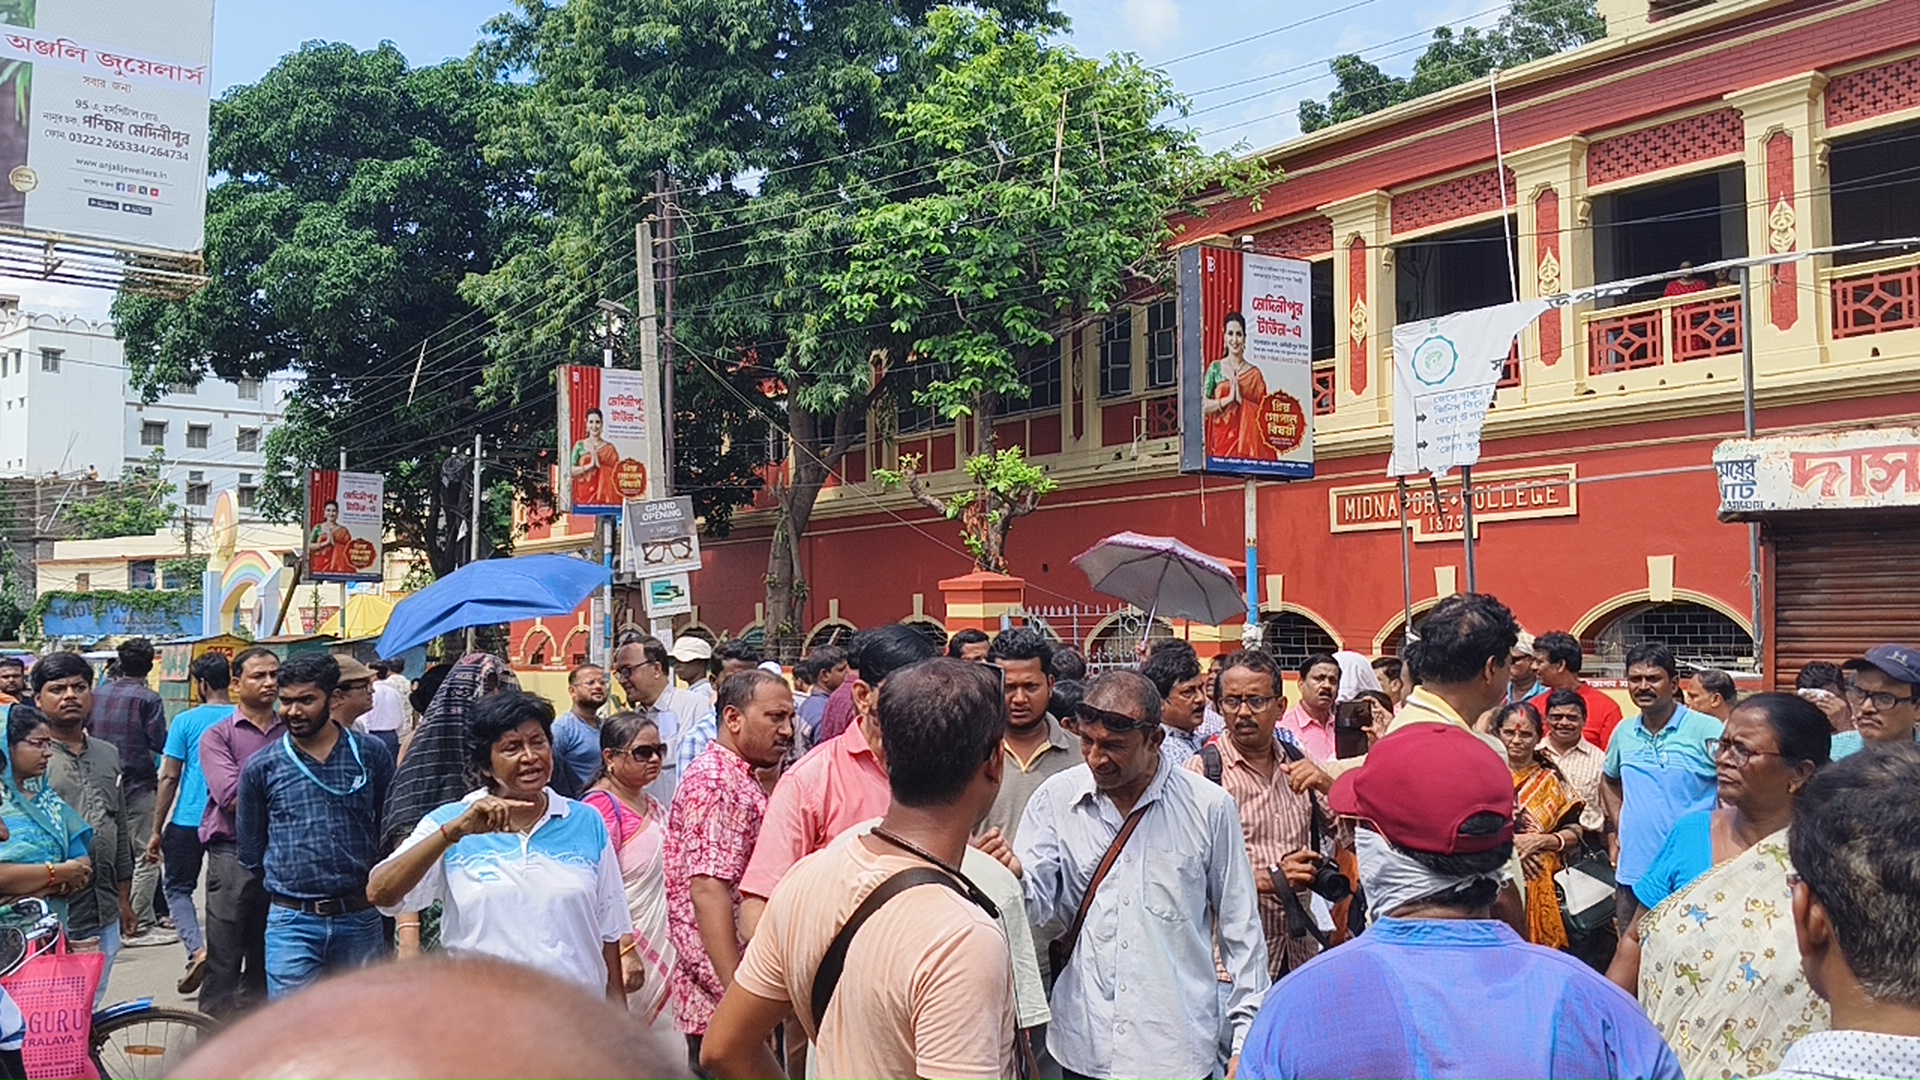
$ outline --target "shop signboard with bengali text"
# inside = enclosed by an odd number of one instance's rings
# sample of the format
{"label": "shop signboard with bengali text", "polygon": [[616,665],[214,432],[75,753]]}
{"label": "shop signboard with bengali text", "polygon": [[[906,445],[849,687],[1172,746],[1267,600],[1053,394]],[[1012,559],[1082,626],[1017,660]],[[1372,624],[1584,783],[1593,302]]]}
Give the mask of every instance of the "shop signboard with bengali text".
{"label": "shop signboard with bengali text", "polygon": [[1720,488],[1720,517],[1730,520],[1771,512],[1920,506],[1920,427],[1904,426],[1722,441],[1714,450],[1713,460]]}
{"label": "shop signboard with bengali text", "polygon": [[313,469],[308,477],[304,561],[306,582],[380,582],[383,578],[384,505],[384,477],[378,474]]}
{"label": "shop signboard with bengali text", "polygon": [[1180,252],[1178,279],[1181,471],[1248,477],[1303,479],[1313,477],[1312,303],[1310,263],[1201,245]]}
{"label": "shop signboard with bengali text", "polygon": [[47,238],[84,238],[115,245],[194,254],[204,249],[214,0],[35,0],[12,15],[22,24],[0,24],[0,175],[0,230]]}
{"label": "shop signboard with bengali text", "polygon": [[567,365],[559,370],[558,421],[561,475],[557,493],[560,509],[573,514],[618,516],[627,500],[646,499],[653,491],[651,484],[655,467],[650,467],[649,432],[654,409],[646,392],[643,374],[635,370]]}

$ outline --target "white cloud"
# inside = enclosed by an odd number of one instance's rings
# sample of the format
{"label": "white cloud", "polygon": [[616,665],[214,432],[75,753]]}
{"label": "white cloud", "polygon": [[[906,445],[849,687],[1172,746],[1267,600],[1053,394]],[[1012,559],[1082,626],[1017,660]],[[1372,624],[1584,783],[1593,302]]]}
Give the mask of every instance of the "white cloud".
{"label": "white cloud", "polygon": [[8,275],[0,278],[0,293],[19,296],[22,311],[51,315],[80,316],[97,321],[106,319],[115,293],[109,290],[40,281]]}
{"label": "white cloud", "polygon": [[1182,18],[1177,0],[1125,0],[1121,10],[1122,19],[1134,41],[1142,48],[1158,50],[1179,36]]}

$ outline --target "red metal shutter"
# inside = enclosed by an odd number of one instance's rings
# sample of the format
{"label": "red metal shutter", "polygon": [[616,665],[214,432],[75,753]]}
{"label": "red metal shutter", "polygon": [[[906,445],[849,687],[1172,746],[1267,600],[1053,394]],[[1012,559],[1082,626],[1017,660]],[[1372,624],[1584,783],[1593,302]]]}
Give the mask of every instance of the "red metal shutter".
{"label": "red metal shutter", "polygon": [[1920,512],[1827,512],[1768,523],[1767,533],[1774,550],[1774,658],[1776,687],[1791,691],[1795,676],[1805,664],[1818,660],[1839,663],[1881,643],[1920,644],[1920,520]]}

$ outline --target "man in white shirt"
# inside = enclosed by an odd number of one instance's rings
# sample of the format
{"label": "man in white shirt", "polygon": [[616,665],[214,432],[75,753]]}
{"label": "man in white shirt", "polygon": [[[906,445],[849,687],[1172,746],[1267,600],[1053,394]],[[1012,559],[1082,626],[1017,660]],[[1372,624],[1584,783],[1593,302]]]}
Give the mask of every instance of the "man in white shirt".
{"label": "man in white shirt", "polygon": [[1831,1030],[1806,1035],[1789,1047],[1775,1076],[1787,1078],[1851,1078],[1920,1076],[1920,930],[1920,798],[1920,747],[1906,743],[1887,745],[1841,759],[1816,771],[1797,797],[1788,848],[1797,878],[1792,885],[1792,914],[1803,968],[1810,988],[1831,1005]]}
{"label": "man in white shirt", "polygon": [[[1072,952],[1057,966],[1047,1048],[1071,1077],[1218,1076],[1222,1036],[1236,1057],[1270,982],[1266,942],[1237,808],[1231,796],[1203,776],[1174,766],[1163,755],[1162,696],[1151,681],[1134,671],[1110,671],[1092,681],[1072,723],[1086,761],[1044,780],[1027,803],[1014,849],[1023,870],[1027,912],[1037,932]],[[1123,842],[1107,876],[1085,904],[1097,867],[1137,813],[1137,826]],[[1216,982],[1215,940],[1226,983]]]}
{"label": "man in white shirt", "polygon": [[364,731],[384,743],[397,760],[401,731],[406,726],[409,707],[406,698],[411,686],[403,675],[394,674],[395,667],[400,661],[381,661],[372,665],[373,679],[371,686],[372,704],[370,711],[361,719]]}
{"label": "man in white shirt", "polygon": [[623,638],[614,656],[613,673],[620,684],[631,709],[646,714],[655,721],[668,748],[664,756],[661,774],[646,790],[664,805],[669,805],[678,782],[679,747],[686,735],[697,727],[714,728],[714,711],[707,698],[692,690],[683,690],[672,687],[671,662],[680,643],[693,642],[706,647],[698,638],[681,638],[672,655],[658,639],[641,634]]}

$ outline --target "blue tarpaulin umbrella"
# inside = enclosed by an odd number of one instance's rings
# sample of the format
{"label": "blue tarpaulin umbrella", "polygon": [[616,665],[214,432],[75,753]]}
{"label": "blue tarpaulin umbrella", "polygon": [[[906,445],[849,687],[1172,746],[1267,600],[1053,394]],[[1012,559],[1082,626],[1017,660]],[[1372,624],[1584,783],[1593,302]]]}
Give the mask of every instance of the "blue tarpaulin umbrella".
{"label": "blue tarpaulin umbrella", "polygon": [[514,620],[571,613],[596,590],[610,582],[610,571],[601,565],[565,555],[540,555],[473,562],[397,603],[376,649],[377,656],[388,659],[440,635],[472,627],[499,624]]}

